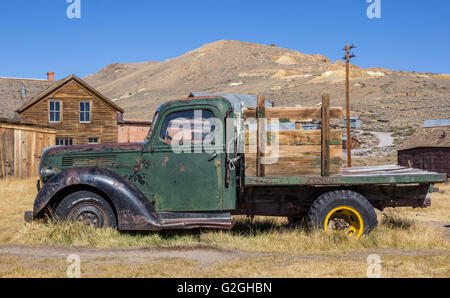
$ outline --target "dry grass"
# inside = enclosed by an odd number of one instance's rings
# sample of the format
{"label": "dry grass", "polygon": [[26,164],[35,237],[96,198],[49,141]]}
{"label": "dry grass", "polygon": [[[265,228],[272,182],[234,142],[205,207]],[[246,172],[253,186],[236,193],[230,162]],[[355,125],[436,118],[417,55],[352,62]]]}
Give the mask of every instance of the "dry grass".
{"label": "dry grass", "polygon": [[24,225],[23,215],[24,211],[33,209],[33,203],[37,193],[36,186],[36,179],[21,180],[19,179],[11,179],[9,180],[0,180],[0,226],[2,227],[0,230],[0,243],[3,243],[11,241],[11,239]]}
{"label": "dry grass", "polygon": [[[161,277],[165,276],[202,277],[293,277],[334,276],[351,277],[365,276],[367,265],[366,260],[360,255],[381,250],[422,250],[431,252],[429,256],[391,255],[383,255],[384,276],[400,277],[413,276],[450,276],[449,271],[450,257],[446,254],[439,256],[437,250],[447,252],[450,248],[450,241],[443,236],[442,229],[428,222],[441,223],[448,223],[450,206],[450,185],[439,185],[441,192],[433,195],[433,207],[424,210],[402,209],[379,213],[380,226],[374,231],[358,240],[347,238],[344,234],[319,232],[311,234],[302,229],[288,227],[286,219],[261,217],[252,222],[244,217],[238,217],[236,226],[230,231],[205,230],[197,231],[166,231],[160,232],[126,233],[108,229],[97,230],[83,225],[70,223],[56,224],[51,222],[23,224],[23,211],[31,209],[36,192],[35,187],[35,179],[23,181],[19,180],[0,181],[0,244],[7,245],[23,244],[31,246],[86,246],[102,248],[171,247],[194,247],[203,246],[235,250],[256,254],[256,256],[211,265],[206,268],[192,260],[181,259],[159,260],[155,263],[131,263],[90,261],[83,268],[85,276],[109,277],[118,276],[123,277],[144,276]],[[0,276],[60,276],[65,273],[66,264],[64,259],[24,260],[20,258],[0,256]],[[300,260],[298,256],[313,256],[326,258]],[[360,257],[351,257],[356,253]]]}
{"label": "dry grass", "polygon": [[13,180],[0,182],[1,192],[4,199],[0,200],[0,223],[5,229],[0,230],[0,241],[4,243],[17,243],[31,245],[88,246],[99,247],[157,247],[192,246],[203,245],[247,251],[270,252],[289,252],[293,253],[306,252],[334,252],[364,249],[392,248],[401,249],[450,249],[449,241],[441,237],[441,231],[421,224],[416,218],[410,219],[410,212],[419,212],[439,221],[447,221],[450,208],[448,197],[449,185],[440,186],[441,193],[435,194],[433,207],[423,211],[391,211],[384,216],[380,214],[381,225],[372,233],[363,237],[359,240],[350,239],[339,233],[330,234],[321,232],[311,234],[302,229],[288,228],[286,218],[257,218],[252,222],[244,217],[238,217],[236,226],[230,231],[213,230],[191,231],[172,231],[140,233],[125,233],[112,230],[98,230],[78,224],[33,223],[24,225],[23,220],[23,211],[31,209],[36,190],[33,179],[28,181]]}
{"label": "dry grass", "polygon": [[191,231],[174,231],[156,232],[126,233],[108,229],[99,230],[79,224],[63,223],[65,224],[43,223],[27,224],[16,232],[9,242],[29,245],[62,246],[86,246],[106,248],[123,247],[185,247],[206,246],[252,252],[279,253],[308,253],[321,254],[359,250],[370,250],[383,248],[400,249],[450,249],[450,242],[442,237],[440,231],[432,228],[417,224],[405,228],[405,225],[395,226],[391,224],[381,226],[373,232],[358,239],[350,239],[343,234],[322,232],[310,233],[301,229],[289,228],[283,219],[275,219],[261,218],[252,223],[241,217],[234,229],[230,231],[213,230]]}
{"label": "dry grass", "polygon": [[429,208],[422,209],[402,208],[401,213],[402,216],[407,217],[417,222],[431,224],[435,224],[441,223],[450,224],[450,181],[445,184],[436,185],[440,191],[432,194],[432,206]]}

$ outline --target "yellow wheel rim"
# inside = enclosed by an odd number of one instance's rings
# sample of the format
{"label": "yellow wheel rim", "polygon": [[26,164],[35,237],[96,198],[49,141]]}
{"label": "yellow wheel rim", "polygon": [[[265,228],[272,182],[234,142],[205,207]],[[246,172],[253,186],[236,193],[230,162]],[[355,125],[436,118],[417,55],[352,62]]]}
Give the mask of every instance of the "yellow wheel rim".
{"label": "yellow wheel rim", "polygon": [[328,213],[324,222],[324,227],[325,231],[342,230],[346,232],[349,237],[354,237],[358,239],[363,233],[363,229],[364,227],[362,218],[358,211],[351,207],[347,206],[340,206],[335,208]]}

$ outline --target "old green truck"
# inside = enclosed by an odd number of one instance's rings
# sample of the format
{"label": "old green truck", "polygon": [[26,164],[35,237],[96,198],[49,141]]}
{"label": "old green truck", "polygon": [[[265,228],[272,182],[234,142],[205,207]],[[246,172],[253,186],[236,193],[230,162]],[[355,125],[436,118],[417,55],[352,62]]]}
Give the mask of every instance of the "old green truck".
{"label": "old green truck", "polygon": [[[51,216],[64,220],[79,221],[101,228],[108,227],[124,230],[152,230],[206,228],[232,229],[234,215],[261,216],[283,216],[293,223],[304,220],[311,229],[344,230],[349,236],[359,237],[377,226],[377,217],[373,209],[383,210],[388,207],[426,207],[430,205],[430,195],[435,189],[433,184],[445,182],[447,175],[394,165],[369,167],[341,168],[342,160],[338,133],[329,129],[330,118],[339,117],[340,109],[330,108],[325,100],[322,107],[306,108],[265,108],[259,99],[256,107],[245,107],[244,103],[231,96],[216,96],[210,95],[173,100],[160,106],[154,116],[151,128],[145,143],[100,144],[45,148],[42,154],[39,167],[40,178],[33,211],[25,212],[25,221],[41,219]],[[261,142],[275,134],[266,130],[268,124],[260,119],[280,117],[322,121],[321,129],[315,132],[301,131],[284,132],[278,139],[281,155],[295,152],[290,158],[283,156],[266,166],[261,161],[268,156]],[[243,121],[248,118],[257,118],[257,136],[256,153],[245,152],[251,142],[248,136],[249,126]],[[337,154],[331,153],[336,148]]]}

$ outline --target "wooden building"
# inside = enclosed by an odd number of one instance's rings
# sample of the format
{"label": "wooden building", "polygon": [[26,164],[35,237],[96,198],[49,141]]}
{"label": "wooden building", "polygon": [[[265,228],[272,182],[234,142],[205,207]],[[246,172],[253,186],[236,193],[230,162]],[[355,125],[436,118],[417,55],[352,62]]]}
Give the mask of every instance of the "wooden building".
{"label": "wooden building", "polygon": [[70,145],[94,143],[114,143],[118,141],[118,119],[122,117],[123,110],[111,101],[75,75],[72,75],[54,83],[21,106],[17,110],[21,123],[38,125],[50,127],[56,129],[56,136],[55,141],[56,145]]}
{"label": "wooden building", "polygon": [[407,141],[404,145],[399,148],[398,153],[398,161],[399,165],[428,170],[441,173],[446,173],[450,177],[450,126],[439,126],[435,127],[429,126],[418,129]]}
{"label": "wooden building", "polygon": [[[360,128],[361,124],[361,120],[360,120],[359,116],[350,116],[350,128],[354,129],[359,128]],[[344,117],[344,128],[347,128],[347,117]]]}
{"label": "wooden building", "polygon": [[[351,147],[352,149],[356,149],[360,148],[361,144],[361,142],[357,139],[355,137],[351,137],[352,142],[351,143]],[[344,150],[347,149],[347,136],[345,135],[342,138],[342,146]],[[345,132],[343,133],[345,134]]]}
{"label": "wooden building", "polygon": [[148,135],[151,125],[151,121],[137,120],[119,120],[118,137],[118,142],[121,143],[139,142],[143,142],[147,139]]}
{"label": "wooden building", "polygon": [[23,124],[17,121],[0,119],[0,179],[11,177],[18,178],[26,178],[38,176],[38,165],[41,154],[43,148],[55,145],[55,139],[56,131],[52,128]]}

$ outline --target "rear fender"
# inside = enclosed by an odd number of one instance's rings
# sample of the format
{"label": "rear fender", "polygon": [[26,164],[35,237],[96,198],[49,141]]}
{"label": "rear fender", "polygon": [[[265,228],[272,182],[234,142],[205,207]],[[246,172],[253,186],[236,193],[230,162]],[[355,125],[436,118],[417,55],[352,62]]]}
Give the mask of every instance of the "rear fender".
{"label": "rear fender", "polygon": [[144,194],[131,183],[124,178],[107,169],[94,167],[84,167],[82,168],[73,168],[64,170],[46,183],[39,192],[35,200],[34,207],[34,218],[40,218],[44,216],[46,210],[54,203],[69,191],[74,188],[78,190],[84,187],[97,190],[104,194],[113,206],[116,212],[118,225],[119,230],[157,230],[161,228],[160,220],[156,217],[154,208]]}

